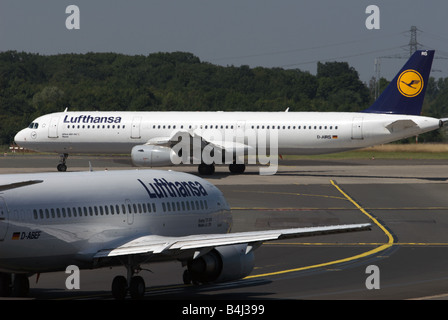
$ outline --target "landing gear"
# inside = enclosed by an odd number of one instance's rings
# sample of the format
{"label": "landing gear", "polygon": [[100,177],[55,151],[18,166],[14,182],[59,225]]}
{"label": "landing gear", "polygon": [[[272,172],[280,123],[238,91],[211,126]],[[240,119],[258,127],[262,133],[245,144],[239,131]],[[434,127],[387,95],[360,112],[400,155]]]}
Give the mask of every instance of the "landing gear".
{"label": "landing gear", "polygon": [[201,163],[198,167],[198,171],[200,175],[213,175],[215,171],[215,165],[213,164],[209,164]]}
{"label": "landing gear", "polygon": [[133,276],[130,280],[129,285],[127,279],[123,276],[116,276],[112,283],[112,293],[113,297],[117,300],[123,300],[126,296],[128,291],[132,299],[140,299],[144,296],[146,287],[144,280],[141,276]]}
{"label": "landing gear", "polygon": [[60,155],[60,162],[57,166],[57,170],[60,172],[64,172],[67,170],[66,161],[67,157],[68,159],[68,154],[65,153]]}
{"label": "landing gear", "polygon": [[117,300],[124,300],[128,292],[132,299],[140,299],[144,296],[146,287],[144,280],[141,276],[135,276],[134,273],[140,270],[139,266],[136,266],[130,263],[131,257],[129,263],[125,265],[127,269],[127,278],[123,276],[116,276],[113,280],[111,289],[113,297]]}
{"label": "landing gear", "polygon": [[29,280],[27,274],[18,274],[0,273],[0,297],[24,297],[28,296],[29,292]]}
{"label": "landing gear", "polygon": [[229,165],[229,171],[232,173],[236,174],[240,174],[244,173],[246,167],[245,164],[241,164],[233,163]]}
{"label": "landing gear", "polygon": [[140,299],[144,296],[146,287],[145,286],[145,282],[141,276],[133,276],[130,280],[129,284],[124,276],[116,276],[112,283],[112,293],[113,297],[117,300],[123,300],[126,296],[128,291],[132,299]]}
{"label": "landing gear", "polygon": [[[198,167],[198,171],[200,175],[213,175],[215,171],[215,165],[213,164],[209,164],[201,163]],[[246,168],[245,164],[241,164],[233,163],[229,165],[229,171],[234,174],[240,174],[244,173]]]}

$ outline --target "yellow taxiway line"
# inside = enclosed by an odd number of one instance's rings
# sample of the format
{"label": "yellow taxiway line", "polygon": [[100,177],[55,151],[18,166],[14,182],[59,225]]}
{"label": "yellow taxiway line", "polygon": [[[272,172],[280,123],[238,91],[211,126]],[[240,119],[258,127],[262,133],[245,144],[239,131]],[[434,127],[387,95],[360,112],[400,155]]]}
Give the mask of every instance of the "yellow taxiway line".
{"label": "yellow taxiway line", "polygon": [[344,199],[349,201],[360,211],[366,216],[376,225],[384,232],[388,239],[387,242],[382,244],[378,247],[360,254],[354,256],[313,265],[279,271],[248,276],[244,279],[250,279],[269,276],[278,275],[294,272],[308,270],[347,262],[355,260],[369,256],[385,250],[389,248],[394,244],[394,240],[392,235],[376,218],[371,215],[338,186],[332,179],[331,184],[343,195]]}

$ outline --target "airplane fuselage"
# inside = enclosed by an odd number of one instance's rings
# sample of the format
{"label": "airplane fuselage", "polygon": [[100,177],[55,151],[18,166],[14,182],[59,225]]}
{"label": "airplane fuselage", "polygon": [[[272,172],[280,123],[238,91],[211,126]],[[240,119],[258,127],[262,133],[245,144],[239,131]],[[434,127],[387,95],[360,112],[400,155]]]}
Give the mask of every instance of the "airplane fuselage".
{"label": "airplane fuselage", "polygon": [[[62,270],[71,264],[86,268],[93,267],[91,257],[101,249],[118,246],[139,235],[150,235],[175,237],[193,234],[226,233],[230,231],[232,221],[229,207],[221,192],[210,183],[198,177],[181,173],[146,170],[127,171],[85,172],[65,173],[61,180],[61,173],[50,173],[45,175],[45,180],[39,183],[40,174],[1,175],[2,184],[15,183],[19,181],[36,181],[36,183],[16,188],[0,193],[0,272],[40,272]],[[119,186],[110,183],[110,181],[119,181]]]}
{"label": "airplane fuselage", "polygon": [[[244,142],[250,144],[250,134],[268,136],[274,132],[278,137],[278,154],[296,154],[300,155],[332,153],[361,148],[386,143],[440,128],[440,119],[420,116],[364,113],[314,112],[64,112],[50,114],[38,118],[28,127],[17,133],[15,140],[22,147],[44,152],[68,153],[129,154],[134,146],[141,145],[164,138],[168,138],[177,131],[200,132],[201,136],[212,136],[216,139],[234,140],[242,131],[245,135]],[[403,122],[396,126],[390,125],[397,121]],[[403,124],[406,120],[414,125]]]}

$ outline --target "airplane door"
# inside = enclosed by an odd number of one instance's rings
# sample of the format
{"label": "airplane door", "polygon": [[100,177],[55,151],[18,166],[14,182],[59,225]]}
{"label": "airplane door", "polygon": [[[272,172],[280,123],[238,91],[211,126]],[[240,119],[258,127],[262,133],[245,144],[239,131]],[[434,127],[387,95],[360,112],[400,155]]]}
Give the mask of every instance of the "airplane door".
{"label": "airplane door", "polygon": [[141,138],[140,131],[141,117],[134,117],[132,122],[131,133],[131,138],[133,139],[137,139]]}
{"label": "airplane door", "polygon": [[49,129],[48,133],[48,137],[51,138],[58,138],[58,127],[59,117],[52,117],[50,121]]}
{"label": "airplane door", "polygon": [[363,138],[363,119],[362,117],[360,118],[353,118],[352,127],[352,139],[355,140],[362,140]]}
{"label": "airplane door", "polygon": [[8,227],[8,211],[4,198],[0,197],[0,241],[3,241],[6,235]]}

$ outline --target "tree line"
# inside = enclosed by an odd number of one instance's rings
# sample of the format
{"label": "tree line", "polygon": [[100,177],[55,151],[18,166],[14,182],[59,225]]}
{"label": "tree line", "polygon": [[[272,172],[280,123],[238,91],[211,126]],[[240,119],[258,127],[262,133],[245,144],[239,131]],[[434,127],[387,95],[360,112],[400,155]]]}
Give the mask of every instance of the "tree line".
{"label": "tree line", "polygon": [[[0,52],[0,144],[10,144],[15,134],[37,117],[44,114],[63,111],[67,108],[71,111],[154,111],[284,111],[287,107],[291,111],[359,111],[368,107],[373,101],[373,86],[362,82],[356,70],[345,62],[334,62],[318,63],[316,76],[298,69],[269,68],[242,66],[220,66],[201,61],[195,55],[186,52],[156,53],[146,56],[109,53],[63,54],[49,56],[15,51]],[[438,79],[430,78],[423,110],[424,115],[436,117],[448,117],[448,84],[448,78]],[[429,141],[443,141],[447,136],[440,131],[429,135],[425,139]],[[381,79],[380,84],[383,89],[387,84],[387,80]]]}

